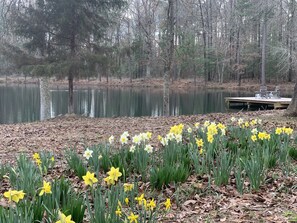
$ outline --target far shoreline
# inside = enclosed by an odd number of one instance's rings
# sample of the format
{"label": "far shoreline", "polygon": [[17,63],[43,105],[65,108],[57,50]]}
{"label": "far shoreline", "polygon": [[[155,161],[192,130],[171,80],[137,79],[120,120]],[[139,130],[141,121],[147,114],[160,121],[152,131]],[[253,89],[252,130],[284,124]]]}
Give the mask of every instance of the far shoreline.
{"label": "far shoreline", "polygon": [[[248,79],[242,80],[241,86],[238,86],[237,82],[233,81],[223,83],[213,82],[215,81],[205,83],[203,79],[199,78],[195,83],[194,79],[183,79],[171,81],[170,86],[170,90],[183,90],[206,89],[236,91],[255,91],[259,90],[260,84],[257,80],[253,79]],[[88,79],[74,79],[74,88],[101,88],[105,87],[116,88],[142,88],[163,89],[163,78],[139,79],[134,79],[131,81],[127,78],[118,79],[116,78],[110,78],[108,82],[105,77],[100,80],[93,78]],[[37,77],[9,76],[7,77],[0,77],[0,85],[32,85],[39,85],[39,78]],[[280,86],[281,92],[292,93],[294,88],[295,84],[294,82],[285,82],[279,83],[274,81],[270,81],[266,84],[269,90],[274,90],[275,86]],[[67,79],[58,80],[55,78],[50,78],[50,84],[49,82],[51,88],[68,88],[68,83]]]}

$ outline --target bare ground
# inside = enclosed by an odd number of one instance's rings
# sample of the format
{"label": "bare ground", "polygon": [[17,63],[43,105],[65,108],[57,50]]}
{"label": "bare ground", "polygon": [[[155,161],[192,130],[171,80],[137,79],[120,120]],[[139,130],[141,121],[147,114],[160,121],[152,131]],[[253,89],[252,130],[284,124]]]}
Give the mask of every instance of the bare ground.
{"label": "bare ground", "polygon": [[[280,110],[250,112],[231,114],[214,114],[171,117],[107,118],[89,118],[72,115],[59,117],[45,121],[41,121],[30,123],[0,125],[0,159],[3,162],[14,162],[19,153],[27,153],[31,155],[34,152],[41,150],[49,150],[54,152],[57,157],[61,157],[65,148],[76,147],[80,152],[84,147],[106,141],[111,134],[117,137],[124,131],[129,131],[130,135],[136,134],[145,131],[150,131],[154,132],[153,139],[155,142],[158,134],[164,135],[172,125],[177,123],[192,124],[207,120],[229,122],[231,116],[247,118],[253,118],[257,117],[262,119],[265,128],[270,129],[275,126],[287,126],[297,129],[297,118],[291,118],[283,116],[284,111]],[[210,190],[207,184],[207,179],[196,179],[194,176],[181,186],[181,203],[173,205],[173,211],[166,216],[164,222],[288,222],[289,218],[285,216],[286,211],[297,213],[297,167],[295,174],[290,175],[285,178],[278,175],[278,171],[275,173],[277,177],[268,178],[269,182],[258,192],[241,195],[234,189],[234,182],[229,186],[219,188],[214,186]],[[172,184],[172,187],[167,189],[166,193],[170,196],[176,190]]]}

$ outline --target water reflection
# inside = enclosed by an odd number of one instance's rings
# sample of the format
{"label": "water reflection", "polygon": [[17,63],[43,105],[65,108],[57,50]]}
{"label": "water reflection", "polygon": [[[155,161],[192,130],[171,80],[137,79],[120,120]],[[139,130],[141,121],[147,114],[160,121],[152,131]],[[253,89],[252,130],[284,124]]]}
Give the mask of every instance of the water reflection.
{"label": "water reflection", "polygon": [[[80,114],[92,117],[106,117],[129,116],[161,116],[163,107],[162,102],[162,90],[150,89],[135,89],[131,88],[119,89],[104,88],[102,89],[83,89],[74,91],[74,109],[76,114]],[[44,117],[40,114],[40,110],[42,102],[40,95],[40,90],[38,86],[0,86],[0,123],[8,123],[29,122],[39,120]],[[170,91],[170,115],[177,115],[202,114],[213,112],[226,112],[224,97],[233,96],[249,96],[254,93],[231,92],[196,90],[192,90],[188,92],[180,92]],[[49,109],[50,117],[54,117],[63,114],[67,114],[68,92],[64,89],[50,89],[50,95],[46,98],[49,98]]]}

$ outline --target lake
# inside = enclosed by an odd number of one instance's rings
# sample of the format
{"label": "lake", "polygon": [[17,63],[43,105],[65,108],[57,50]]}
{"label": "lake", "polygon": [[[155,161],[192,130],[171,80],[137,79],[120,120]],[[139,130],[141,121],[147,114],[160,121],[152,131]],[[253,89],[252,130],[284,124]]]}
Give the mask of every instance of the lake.
{"label": "lake", "polygon": [[[132,117],[145,116],[158,116],[162,115],[162,89],[142,88],[104,88],[100,89],[74,89],[74,107],[75,113],[91,117],[107,117],[128,116]],[[11,123],[30,122],[40,120],[40,94],[39,87],[34,85],[23,85],[17,86],[0,86],[0,123]],[[170,115],[183,115],[202,114],[218,112],[228,112],[224,101],[224,97],[237,96],[252,96],[254,93],[214,90],[192,89],[187,91],[183,91],[179,90],[170,92]],[[50,116],[53,117],[67,113],[68,104],[68,94],[67,89],[62,89],[56,88],[50,90]]]}

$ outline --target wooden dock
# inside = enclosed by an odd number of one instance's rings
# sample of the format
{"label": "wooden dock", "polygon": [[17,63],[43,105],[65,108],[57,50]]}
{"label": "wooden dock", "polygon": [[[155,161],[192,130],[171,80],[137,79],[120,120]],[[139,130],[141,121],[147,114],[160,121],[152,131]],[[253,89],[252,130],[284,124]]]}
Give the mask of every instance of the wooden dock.
{"label": "wooden dock", "polygon": [[274,109],[285,108],[287,108],[291,102],[291,98],[265,98],[247,97],[225,97],[225,101],[227,104],[228,108],[233,105],[235,104],[239,105],[237,104],[247,105],[248,109],[249,109],[251,105],[264,105],[273,106]]}

